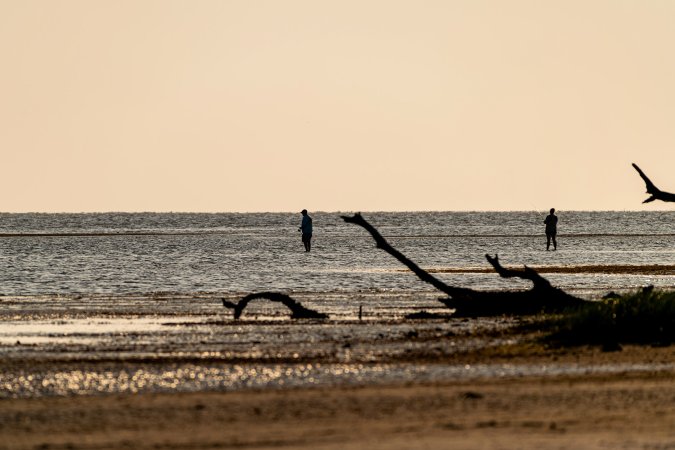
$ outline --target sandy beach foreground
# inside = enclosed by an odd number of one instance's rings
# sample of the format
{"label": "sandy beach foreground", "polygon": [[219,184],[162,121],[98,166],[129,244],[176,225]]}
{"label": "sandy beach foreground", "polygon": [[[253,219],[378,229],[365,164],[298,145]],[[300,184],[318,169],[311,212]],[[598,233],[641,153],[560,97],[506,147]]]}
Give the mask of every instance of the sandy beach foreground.
{"label": "sandy beach foreground", "polygon": [[[563,347],[551,345],[529,320],[507,317],[412,320],[397,318],[403,308],[381,308],[361,322],[345,313],[329,321],[288,321],[287,313],[262,302],[242,320],[234,320],[208,299],[154,296],[138,298],[4,298],[0,347],[0,449],[151,449],[278,448],[297,449],[675,449],[675,346],[625,346],[606,352],[600,347]],[[433,305],[432,298],[423,298],[413,305]],[[340,311],[328,298],[322,308]]]}
{"label": "sandy beach foreground", "polygon": [[[543,377],[495,378],[449,382],[248,390],[232,392],[156,393],[4,399],[0,401],[0,449],[216,448],[407,449],[413,448],[519,449],[662,449],[675,447],[675,375],[671,370]],[[589,348],[551,354],[538,353],[535,349],[518,350],[515,354],[504,353],[463,355],[467,362],[488,358],[501,362],[545,364],[561,360],[575,360],[587,365],[601,365],[611,361],[636,364],[673,362],[674,348],[626,347],[621,352],[605,353]]]}
{"label": "sandy beach foreground", "polygon": [[675,444],[675,377],[642,373],[629,377],[567,377],[552,379],[494,380],[458,384],[418,385],[223,393],[158,394],[34,399],[30,400],[4,400],[0,409],[0,447],[9,449],[86,448],[217,448],[408,449],[412,448],[511,449],[567,449],[673,448]]}

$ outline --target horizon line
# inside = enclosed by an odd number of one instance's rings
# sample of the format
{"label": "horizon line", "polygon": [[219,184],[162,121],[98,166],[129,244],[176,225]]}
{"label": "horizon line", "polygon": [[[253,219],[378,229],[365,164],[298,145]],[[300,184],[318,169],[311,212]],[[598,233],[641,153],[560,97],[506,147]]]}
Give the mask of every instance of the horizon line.
{"label": "horizon line", "polygon": [[[213,211],[163,210],[157,211],[143,210],[133,211],[109,210],[107,211],[0,211],[0,215],[19,214],[133,214],[296,214],[300,214],[300,211],[285,210],[273,211],[268,210],[252,211]],[[353,213],[464,213],[529,212],[547,212],[551,208],[539,210],[530,208],[530,209],[482,209],[432,210],[319,210],[310,210],[310,213],[332,214]],[[563,209],[555,208],[556,213],[563,212],[670,212],[675,210],[671,210],[651,209],[653,210],[641,209]]]}

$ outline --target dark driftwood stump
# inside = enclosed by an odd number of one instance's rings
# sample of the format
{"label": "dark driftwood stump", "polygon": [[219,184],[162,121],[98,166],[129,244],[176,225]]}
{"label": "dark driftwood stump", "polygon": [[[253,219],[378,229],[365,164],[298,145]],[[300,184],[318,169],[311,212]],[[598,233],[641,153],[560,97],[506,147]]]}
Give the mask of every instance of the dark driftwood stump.
{"label": "dark driftwood stump", "polygon": [[662,191],[655,186],[651,181],[637,165],[633,163],[632,165],[636,170],[644,181],[646,185],[646,189],[647,193],[652,195],[650,197],[643,201],[643,203],[647,203],[651,202],[655,200],[660,200],[666,202],[675,202],[675,194],[667,192]]}
{"label": "dark driftwood stump", "polygon": [[327,319],[328,315],[306,308],[289,296],[285,294],[274,292],[260,292],[247,295],[236,303],[233,303],[223,299],[222,300],[224,306],[233,310],[234,319],[239,319],[243,311],[250,301],[257,299],[267,299],[271,301],[281,303],[291,311],[291,318],[296,319],[304,318],[309,319]]}
{"label": "dark driftwood stump", "polygon": [[487,260],[502,278],[519,278],[531,281],[533,285],[532,290],[508,292],[498,291],[477,291],[472,289],[450,286],[431,275],[389,244],[379,232],[358,213],[353,216],[341,216],[345,222],[359,225],[368,231],[376,242],[376,247],[384,250],[406,266],[422,280],[432,285],[449,296],[438,300],[449,308],[454,309],[456,316],[468,316],[473,317],[503,315],[526,315],[555,312],[580,306],[586,301],[570,295],[559,289],[551,286],[550,282],[540,275],[534,270],[526,266],[521,270],[507,269],[500,265],[497,255],[493,258],[486,254]]}

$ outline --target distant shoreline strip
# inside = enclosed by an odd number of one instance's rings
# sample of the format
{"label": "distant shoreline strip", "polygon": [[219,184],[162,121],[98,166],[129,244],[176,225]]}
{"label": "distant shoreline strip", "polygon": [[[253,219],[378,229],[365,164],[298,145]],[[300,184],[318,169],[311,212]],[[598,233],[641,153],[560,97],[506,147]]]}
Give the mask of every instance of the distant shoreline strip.
{"label": "distant shoreline strip", "polygon": [[0,238],[34,237],[94,237],[139,236],[181,236],[202,235],[225,234],[231,233],[224,231],[187,231],[183,232],[179,231],[173,232],[128,232],[112,232],[70,233],[66,232],[60,233],[0,233]]}
{"label": "distant shoreline strip", "polygon": [[[540,238],[545,235],[541,232],[536,234],[464,234],[442,235],[384,235],[385,238],[403,238],[407,239],[422,238],[534,238]],[[558,233],[557,237],[561,237],[565,238],[570,237],[675,237],[675,233],[663,233],[661,234],[647,233],[580,233],[562,234]]]}
{"label": "distant shoreline strip", "polygon": [[[527,266],[541,274],[549,273],[556,274],[622,274],[645,275],[675,275],[675,265],[578,265],[576,266]],[[494,269],[490,268],[427,268],[428,273],[455,273],[459,274],[476,273],[494,273]],[[524,267],[509,267],[509,269],[518,270]],[[401,272],[410,272],[406,269],[400,269]]]}
{"label": "distant shoreline strip", "polygon": [[[189,236],[237,234],[239,230],[200,230],[198,231],[136,231],[104,232],[65,232],[43,233],[32,232],[26,233],[0,233],[0,238],[46,237],[94,237],[139,236]],[[541,238],[542,234],[453,234],[451,235],[383,235],[388,239],[427,239],[431,238],[438,239],[475,238]],[[675,233],[652,234],[644,233],[629,234],[623,233],[614,234],[586,233],[584,234],[558,234],[558,238],[611,237],[675,237]],[[361,238],[362,236],[349,235],[343,234],[333,234],[325,236],[347,238]],[[243,234],[251,234],[250,231],[243,230]]]}

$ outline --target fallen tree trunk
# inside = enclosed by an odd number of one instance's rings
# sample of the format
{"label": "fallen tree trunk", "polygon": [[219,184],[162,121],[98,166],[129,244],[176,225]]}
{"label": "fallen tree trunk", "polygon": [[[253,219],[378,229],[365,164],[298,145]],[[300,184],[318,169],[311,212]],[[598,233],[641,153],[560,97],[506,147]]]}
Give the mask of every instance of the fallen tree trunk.
{"label": "fallen tree trunk", "polygon": [[667,192],[662,191],[655,186],[652,182],[634,162],[632,165],[636,170],[644,181],[646,185],[647,193],[651,194],[651,196],[642,202],[647,203],[651,202],[655,200],[660,200],[666,202],[675,202],[675,194]]}
{"label": "fallen tree trunk", "polygon": [[533,283],[532,289],[525,291],[477,291],[472,289],[450,286],[435,277],[427,272],[390,245],[382,235],[358,213],[353,216],[341,216],[345,222],[361,226],[369,232],[374,239],[377,247],[385,251],[405,265],[423,281],[431,284],[450,297],[438,300],[448,307],[455,310],[454,315],[471,317],[505,315],[526,315],[556,312],[580,306],[586,301],[570,295],[552,285],[534,270],[525,266],[523,270],[508,269],[501,266],[497,255],[493,258],[486,254],[487,260],[502,278],[519,278],[528,280]]}
{"label": "fallen tree trunk", "polygon": [[285,294],[274,292],[260,292],[247,295],[236,303],[222,299],[223,305],[227,308],[233,309],[233,313],[234,319],[239,319],[243,311],[250,301],[261,298],[280,303],[287,307],[291,312],[291,319],[298,319],[302,318],[307,319],[327,319],[328,315],[306,308],[301,304],[289,296]]}

